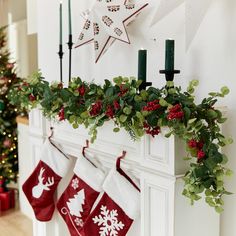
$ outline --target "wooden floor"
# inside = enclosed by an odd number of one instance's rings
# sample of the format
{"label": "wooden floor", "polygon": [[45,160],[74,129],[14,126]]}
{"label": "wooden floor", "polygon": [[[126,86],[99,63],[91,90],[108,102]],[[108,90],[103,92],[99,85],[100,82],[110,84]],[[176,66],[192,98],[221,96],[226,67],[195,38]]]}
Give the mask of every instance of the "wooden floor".
{"label": "wooden floor", "polygon": [[32,236],[32,223],[30,219],[25,216],[18,210],[13,209],[5,212],[1,212],[0,215],[0,236]]}

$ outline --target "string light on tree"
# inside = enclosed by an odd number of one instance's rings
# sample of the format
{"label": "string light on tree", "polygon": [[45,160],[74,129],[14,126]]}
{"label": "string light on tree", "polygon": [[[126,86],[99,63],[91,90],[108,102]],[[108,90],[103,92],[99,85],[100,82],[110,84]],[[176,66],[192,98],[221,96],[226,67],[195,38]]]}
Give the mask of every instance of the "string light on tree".
{"label": "string light on tree", "polygon": [[9,54],[5,47],[7,42],[4,28],[0,28],[0,115],[0,174],[1,178],[5,180],[4,185],[8,184],[11,181],[16,181],[17,179],[18,168],[17,145],[17,134],[16,129],[17,127],[15,119],[18,111],[16,107],[10,104],[8,97],[8,93],[11,89],[11,87],[19,81],[14,71],[14,63],[9,63]]}

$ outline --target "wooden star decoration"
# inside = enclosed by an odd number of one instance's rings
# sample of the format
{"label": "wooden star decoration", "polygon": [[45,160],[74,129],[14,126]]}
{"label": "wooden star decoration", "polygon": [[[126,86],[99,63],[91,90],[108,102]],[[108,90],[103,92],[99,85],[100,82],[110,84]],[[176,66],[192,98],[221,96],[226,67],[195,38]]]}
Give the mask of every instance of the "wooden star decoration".
{"label": "wooden star decoration", "polygon": [[96,0],[95,4],[89,13],[87,19],[86,19],[81,33],[80,33],[76,47],[79,47],[85,44],[92,42],[94,43],[95,57],[96,64],[101,57],[107,50],[115,40],[119,40],[125,43],[131,44],[129,38],[127,31],[127,25],[133,21],[136,17],[148,4],[137,4],[129,1],[119,0]]}

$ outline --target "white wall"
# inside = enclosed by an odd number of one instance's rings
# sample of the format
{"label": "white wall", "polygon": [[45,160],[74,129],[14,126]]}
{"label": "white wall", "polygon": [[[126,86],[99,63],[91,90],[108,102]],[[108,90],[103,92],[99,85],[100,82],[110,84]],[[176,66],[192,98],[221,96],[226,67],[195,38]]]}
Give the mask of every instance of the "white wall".
{"label": "white wall", "polygon": [[0,26],[2,26],[10,24],[25,19],[26,13],[26,0],[0,0]]}
{"label": "white wall", "polygon": [[8,37],[8,44],[9,50],[11,54],[10,57],[11,61],[16,62],[17,71],[16,71],[18,76],[21,77],[25,77],[29,75],[29,53],[27,31],[27,24],[26,20],[22,20],[9,25],[8,30],[7,39]]}
{"label": "white wall", "polygon": [[[236,91],[236,79],[234,73],[236,61],[236,4],[235,0],[214,0],[208,11],[192,44],[187,52],[185,52],[185,9],[183,4],[160,22],[152,27],[149,27],[153,15],[158,5],[159,1],[153,0],[149,0],[150,5],[129,29],[130,38],[132,42],[130,46],[120,42],[115,43],[102,58],[98,64],[94,65],[93,50],[93,45],[84,46],[73,51],[73,75],[89,81],[94,79],[101,82],[105,79],[112,79],[112,77],[119,75],[137,75],[137,50],[142,47],[148,49],[149,54],[148,59],[148,78],[156,86],[162,86],[164,83],[164,77],[158,74],[159,69],[164,69],[164,39],[173,37],[176,41],[176,68],[182,71],[181,75],[175,80],[176,84],[185,86],[191,79],[199,79],[201,83],[198,90],[197,95],[198,100],[206,96],[208,92],[220,89],[224,85],[228,85],[231,89],[231,94],[225,99],[218,104],[228,106],[228,122],[224,127],[225,135],[232,135],[235,140],[236,127],[234,122],[236,117],[236,101],[235,97]],[[37,4],[38,24],[38,39],[39,67],[42,71],[44,76],[50,81],[59,80],[58,41],[59,36],[58,13],[59,0],[38,0]],[[226,198],[225,211],[222,215],[221,232],[221,236],[227,236],[236,235],[236,227],[235,223],[236,215],[236,200],[235,195]],[[80,1],[73,1],[73,27],[74,39],[79,35],[83,22],[80,13],[91,6],[92,0],[82,0]],[[68,70],[68,53],[66,44],[67,40],[67,7],[64,3],[64,48],[65,52],[64,61],[64,78],[67,78]],[[234,157],[235,143],[224,150],[231,158],[229,166],[233,169],[236,169],[236,161]],[[227,180],[227,185],[230,190],[235,192],[236,175],[231,179]],[[151,39],[157,38],[156,43]]]}
{"label": "white wall", "polygon": [[[231,135],[234,139],[236,141],[236,128],[235,124],[236,116],[236,83],[235,76],[236,54],[236,49],[235,45],[236,39],[236,0],[215,0],[211,6],[188,53],[185,55],[185,79],[188,80],[191,78],[196,77],[200,80],[201,84],[199,88],[198,97],[206,96],[209,91],[213,91],[218,89],[222,86],[227,85],[231,90],[230,95],[219,103],[228,106],[228,121],[224,127],[224,131],[225,135]],[[234,195],[225,198],[225,211],[222,215],[221,220],[221,236],[227,236],[236,235],[236,227],[235,223],[236,217],[236,196]],[[236,166],[235,154],[236,142],[235,143],[223,151],[230,157],[229,167],[233,169],[235,172]],[[236,174],[231,178],[227,179],[227,186],[229,190],[236,193],[235,184],[236,186]]]}
{"label": "white wall", "polygon": [[27,0],[27,30],[28,34],[33,34],[37,33],[37,0]]}

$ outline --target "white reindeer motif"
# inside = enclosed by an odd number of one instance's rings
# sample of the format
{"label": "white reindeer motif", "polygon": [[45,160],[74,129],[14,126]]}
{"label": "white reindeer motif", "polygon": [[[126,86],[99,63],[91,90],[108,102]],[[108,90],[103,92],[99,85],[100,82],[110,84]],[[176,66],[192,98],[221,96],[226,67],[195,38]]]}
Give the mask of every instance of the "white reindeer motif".
{"label": "white reindeer motif", "polygon": [[41,168],[40,171],[38,178],[39,183],[37,185],[33,187],[32,192],[32,196],[35,198],[40,198],[44,190],[48,191],[50,190],[49,186],[52,186],[54,183],[54,177],[48,177],[48,180],[44,185],[43,182],[44,179],[43,174],[45,170],[44,168]]}

